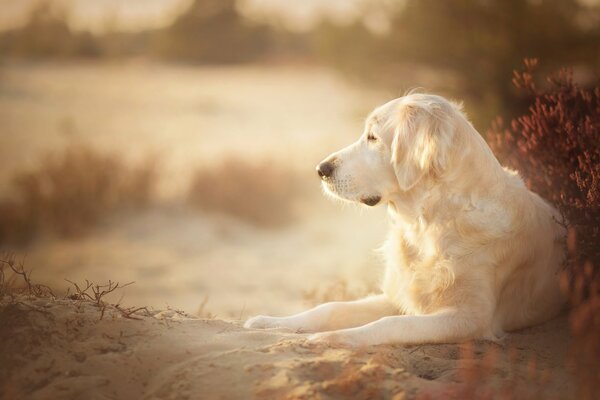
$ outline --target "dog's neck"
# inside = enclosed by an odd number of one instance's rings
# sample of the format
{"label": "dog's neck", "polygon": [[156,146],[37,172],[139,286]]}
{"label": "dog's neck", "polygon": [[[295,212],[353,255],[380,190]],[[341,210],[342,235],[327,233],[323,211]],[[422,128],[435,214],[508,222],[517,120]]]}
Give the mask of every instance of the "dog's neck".
{"label": "dog's neck", "polygon": [[[445,170],[437,176],[430,174],[425,176],[413,187],[407,191],[398,190],[389,194],[388,211],[393,221],[401,225],[413,225],[424,222],[430,222],[434,219],[440,222],[457,217],[457,213],[463,212],[463,204],[472,204],[477,198],[500,197],[505,192],[508,172],[504,170],[491,151],[488,145],[469,123],[462,130],[471,133],[463,136],[460,149]],[[520,178],[516,175],[511,180]]]}
{"label": "dog's neck", "polygon": [[427,200],[427,191],[415,188],[407,192],[398,191],[390,194],[388,204],[388,213],[393,223],[399,225],[413,225],[418,222],[423,220],[428,213]]}
{"label": "dog's neck", "polygon": [[[507,174],[502,168],[492,169],[492,174],[485,176],[476,176],[471,172],[471,178],[476,182],[468,182],[463,179],[447,179],[441,182],[434,178],[424,180],[408,191],[396,191],[388,195],[388,213],[395,225],[404,226],[425,223],[437,222],[442,223],[447,220],[456,218],[459,213],[464,212],[464,204],[473,204],[480,198],[501,196],[504,188],[501,183],[506,180],[498,179],[498,174]],[[455,168],[459,171],[453,175],[458,177],[467,175],[461,173],[460,168]],[[470,165],[463,168],[472,168]]]}

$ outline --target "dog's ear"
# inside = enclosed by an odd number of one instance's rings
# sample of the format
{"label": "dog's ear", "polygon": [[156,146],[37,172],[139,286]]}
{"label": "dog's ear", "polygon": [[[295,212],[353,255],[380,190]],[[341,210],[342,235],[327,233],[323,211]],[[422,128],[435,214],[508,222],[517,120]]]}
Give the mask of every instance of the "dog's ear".
{"label": "dog's ear", "polygon": [[407,191],[414,187],[425,175],[440,175],[447,168],[447,155],[451,132],[446,116],[435,110],[426,110],[416,107],[405,105],[401,109],[392,144],[392,164],[401,190]]}

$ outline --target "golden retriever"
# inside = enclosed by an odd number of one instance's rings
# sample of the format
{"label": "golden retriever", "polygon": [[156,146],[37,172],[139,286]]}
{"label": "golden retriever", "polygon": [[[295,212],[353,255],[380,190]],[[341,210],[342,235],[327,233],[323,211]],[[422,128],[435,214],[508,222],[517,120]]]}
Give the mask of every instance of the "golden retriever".
{"label": "golden retriever", "polygon": [[284,328],[315,333],[308,340],[357,346],[390,343],[404,344],[454,342],[475,338],[498,339],[504,332],[538,324],[555,316],[562,308],[564,300],[559,289],[557,276],[564,259],[563,240],[565,233],[558,212],[539,196],[528,190],[517,173],[502,167],[486,143],[461,111],[461,107],[437,95],[414,93],[391,101],[375,109],[366,120],[364,132],[358,141],[326,158],[317,168],[325,191],[338,198],[371,206],[386,204],[391,220],[389,236],[382,248],[387,263],[380,294],[354,301],[326,303],[296,315],[285,317],[256,316],[246,321],[246,328]]}

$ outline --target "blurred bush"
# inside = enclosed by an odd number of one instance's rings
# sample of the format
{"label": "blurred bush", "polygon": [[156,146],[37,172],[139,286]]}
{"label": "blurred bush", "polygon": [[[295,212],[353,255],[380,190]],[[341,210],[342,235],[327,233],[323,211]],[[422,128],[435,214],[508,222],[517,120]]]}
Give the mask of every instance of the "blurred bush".
{"label": "blurred bush", "polygon": [[[345,26],[324,23],[314,32],[313,39],[317,54],[330,64],[352,76],[383,86],[393,93],[398,94],[417,85],[467,100],[468,109],[476,110],[474,117],[476,126],[486,127],[497,113],[513,116],[526,109],[526,101],[508,84],[514,68],[518,68],[524,57],[540,57],[549,71],[563,65],[579,66],[591,74],[600,67],[600,5],[583,5],[579,0],[467,0],[449,1],[427,0],[409,0],[402,2],[379,1],[382,5],[393,4],[386,10],[390,21],[388,29],[382,34],[373,33],[360,20]],[[366,13],[373,4],[367,2]]]}
{"label": "blurred bush", "polygon": [[126,57],[139,56],[175,62],[218,64],[273,60],[311,61],[330,65],[348,76],[371,86],[377,86],[396,96],[416,86],[465,100],[477,128],[487,127],[496,114],[515,116],[524,111],[530,99],[514,90],[507,80],[524,57],[540,57],[548,71],[564,65],[576,67],[580,78],[589,80],[600,68],[600,4],[575,0],[371,0],[352,3],[360,10],[352,23],[325,19],[308,33],[291,33],[276,17],[259,22],[239,13],[237,0],[193,0],[167,27],[136,32],[116,32],[108,20],[106,33],[95,35],[85,32],[74,32],[69,27],[66,10],[50,0],[42,0],[33,10],[26,26],[0,34],[0,54],[5,57],[37,58],[44,57]]}
{"label": "blurred bush", "polygon": [[101,48],[97,39],[89,32],[73,32],[67,22],[67,13],[65,9],[52,4],[49,0],[38,2],[32,9],[27,22],[23,27],[5,32],[0,35],[0,55],[25,58],[63,58],[80,57],[85,58],[101,56]]}
{"label": "blurred bush", "polygon": [[8,242],[24,243],[32,239],[39,233],[46,232],[70,237],[83,233],[108,214],[146,205],[152,198],[157,181],[157,173],[154,161],[148,160],[136,166],[129,166],[118,156],[105,154],[83,145],[72,145],[60,153],[47,155],[36,169],[16,174],[11,187],[12,197],[0,200],[0,244]]}
{"label": "blurred bush", "polygon": [[230,63],[247,61],[258,58],[265,52],[268,46],[268,29],[264,26],[259,26],[241,17],[235,9],[235,0],[194,0],[190,7],[175,20],[171,25],[155,34],[152,51],[160,57],[179,61],[213,63]]}
{"label": "blurred bush", "polygon": [[600,199],[600,81],[591,89],[582,88],[573,82],[572,73],[565,69],[547,79],[551,86],[546,89],[539,89],[534,79],[533,69],[538,63],[534,60],[526,60],[526,71],[515,73],[514,81],[516,86],[535,96],[528,113],[513,120],[509,128],[505,129],[501,119],[496,120],[487,137],[494,151],[505,164],[520,171],[531,189],[554,204],[565,218],[565,223],[577,232],[576,243],[571,244],[578,250],[571,258],[570,268],[582,268],[587,260],[597,266],[596,277],[600,278]]}
{"label": "blurred bush", "polygon": [[572,72],[563,70],[547,79],[550,86],[540,90],[534,79],[535,60],[526,60],[526,71],[515,73],[514,84],[519,88],[530,93],[535,98],[527,113],[513,120],[509,128],[504,128],[501,120],[497,120],[488,135],[490,143],[495,152],[504,163],[520,171],[530,188],[554,204],[565,218],[557,223],[565,223],[569,230],[566,244],[569,254],[563,284],[571,299],[571,327],[575,336],[573,356],[581,389],[578,398],[592,399],[600,390],[600,228],[598,224],[600,220],[600,81],[588,89],[580,87],[573,82]]}
{"label": "blurred bush", "polygon": [[[65,4],[53,2],[49,0],[40,0],[32,9],[27,22],[24,26],[0,34],[0,54],[6,57],[31,59],[42,58],[85,58],[145,56],[179,62],[216,63],[231,63],[252,61],[267,52],[271,37],[268,29],[241,17],[236,10],[235,0],[195,0],[169,26],[159,29],[150,29],[140,32],[117,32],[111,29],[102,34],[95,35],[89,32],[73,31],[68,25],[68,14]],[[112,26],[109,19],[107,27]]]}
{"label": "blurred bush", "polygon": [[303,182],[296,173],[280,163],[265,160],[261,162],[254,162],[238,158],[228,158],[218,165],[198,169],[194,175],[188,194],[188,201],[190,205],[209,212],[215,212],[233,216],[262,227],[273,227],[282,226],[293,221],[296,215],[298,202],[303,192]]}

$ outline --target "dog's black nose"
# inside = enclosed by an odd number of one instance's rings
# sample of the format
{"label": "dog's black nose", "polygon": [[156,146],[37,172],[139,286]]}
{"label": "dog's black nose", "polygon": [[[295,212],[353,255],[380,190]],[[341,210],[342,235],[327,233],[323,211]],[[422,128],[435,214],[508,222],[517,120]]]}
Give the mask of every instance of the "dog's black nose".
{"label": "dog's black nose", "polygon": [[333,174],[334,168],[333,164],[329,162],[321,162],[317,167],[317,172],[320,178],[323,179],[329,178]]}

